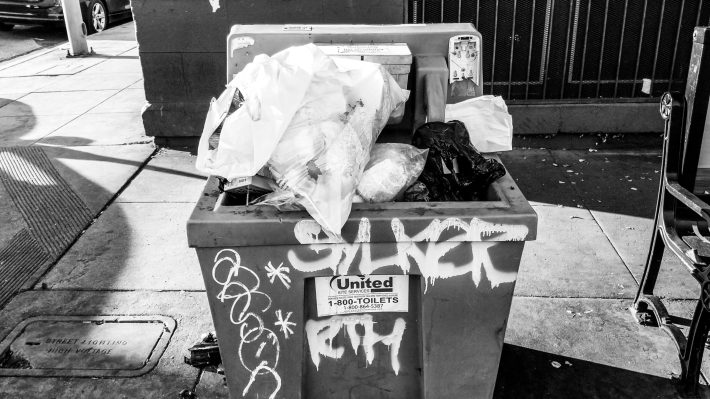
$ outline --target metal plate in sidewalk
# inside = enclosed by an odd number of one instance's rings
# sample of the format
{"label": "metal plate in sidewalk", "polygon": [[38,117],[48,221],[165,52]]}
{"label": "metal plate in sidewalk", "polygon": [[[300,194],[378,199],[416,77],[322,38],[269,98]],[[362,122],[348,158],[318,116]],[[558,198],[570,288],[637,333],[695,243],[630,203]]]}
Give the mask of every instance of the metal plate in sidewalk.
{"label": "metal plate in sidewalk", "polygon": [[0,376],[89,377],[134,377],[142,375],[154,368],[167,346],[176,326],[175,320],[165,316],[40,316],[23,320],[0,344]]}

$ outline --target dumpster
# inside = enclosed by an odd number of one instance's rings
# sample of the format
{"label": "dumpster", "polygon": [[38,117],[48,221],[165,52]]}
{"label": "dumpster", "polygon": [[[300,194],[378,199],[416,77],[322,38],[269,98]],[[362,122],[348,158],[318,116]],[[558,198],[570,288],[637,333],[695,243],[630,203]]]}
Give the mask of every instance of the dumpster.
{"label": "dumpster", "polygon": [[[490,398],[493,394],[513,292],[525,242],[536,238],[537,216],[508,173],[490,186],[483,200],[470,202],[396,202],[354,205],[339,237],[328,234],[304,211],[283,212],[270,207],[247,205],[245,199],[220,192],[218,179],[211,176],[187,224],[188,243],[197,251],[231,398]],[[243,67],[248,58],[262,52],[270,54],[303,41],[333,46],[370,46],[333,51],[364,57],[381,50],[377,43],[406,44],[411,52],[411,70],[397,66],[392,68],[409,74],[400,82],[413,91],[403,118],[386,127],[378,141],[406,141],[423,120],[441,120],[445,103],[481,94],[480,57],[474,62],[455,60],[468,79],[452,79],[448,66],[453,64],[449,49],[480,45],[480,36],[470,24],[409,25],[405,26],[234,26],[228,40],[228,77]]]}

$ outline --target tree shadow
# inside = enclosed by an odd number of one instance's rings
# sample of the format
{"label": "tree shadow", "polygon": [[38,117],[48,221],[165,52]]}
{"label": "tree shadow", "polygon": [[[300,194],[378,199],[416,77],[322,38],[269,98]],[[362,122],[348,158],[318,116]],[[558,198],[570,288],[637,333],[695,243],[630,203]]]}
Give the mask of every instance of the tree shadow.
{"label": "tree shadow", "polygon": [[[21,220],[5,224],[3,228],[14,232],[10,239],[0,242],[0,281],[5,281],[0,298],[0,307],[12,297],[23,290],[31,289],[41,278],[62,256],[90,225],[114,195],[70,168],[58,165],[56,155],[60,152],[61,158],[88,161],[131,164],[138,167],[142,164],[117,158],[88,153],[69,147],[47,147],[35,145],[37,140],[22,140],[37,125],[37,119],[29,105],[14,100],[13,105],[22,116],[16,119],[23,121],[2,134],[14,145],[0,148],[0,183],[7,198],[4,205],[11,212],[21,215]],[[131,232],[124,217],[120,215],[115,219],[116,227],[127,234]],[[96,198],[106,199],[104,203],[97,203]],[[90,144],[91,140],[85,139],[83,144]]]}
{"label": "tree shadow", "polygon": [[[77,244],[85,232],[90,232],[101,224],[109,226],[119,241],[130,245],[136,234],[129,217],[121,206],[111,206],[120,190],[107,189],[91,174],[89,179],[76,165],[66,165],[64,161],[91,161],[90,168],[100,168],[104,165],[123,165],[136,168],[126,174],[126,180],[121,182],[124,187],[139,173],[145,169],[191,177],[196,175],[161,167],[145,167],[146,160],[141,157],[123,158],[114,151],[91,152],[93,139],[68,136],[71,147],[63,146],[57,141],[54,146],[39,145],[37,135],[30,134],[39,124],[39,117],[33,113],[30,106],[19,101],[12,101],[23,121],[12,128],[1,132],[0,143],[7,142],[12,146],[0,146],[0,210],[11,215],[10,220],[0,215],[0,299],[0,311],[5,312],[5,322],[0,324],[0,341],[24,318],[46,314],[60,315],[113,314],[117,308],[112,290],[99,288],[93,292],[82,292],[92,287],[54,289],[38,284]],[[165,384],[159,388],[153,387],[156,392],[163,392],[165,397],[173,397],[180,389],[190,385],[197,371],[181,363],[182,347],[170,349],[172,357],[161,361],[162,366],[148,373],[146,378],[125,383],[120,379],[108,379],[100,384],[85,378],[40,379],[36,378],[0,378],[0,390],[30,396],[62,393],[76,394],[77,390],[92,390],[91,396],[118,391],[131,396],[147,386]],[[112,258],[110,271],[101,277],[103,282],[115,281],[128,266],[127,251],[120,255]],[[107,235],[93,235],[89,252],[115,245]],[[166,303],[157,304],[157,314],[166,314]],[[176,334],[193,334],[184,329]],[[125,151],[126,146],[114,146]]]}
{"label": "tree shadow", "polygon": [[547,204],[584,208],[590,210],[653,219],[660,180],[661,159],[660,154],[650,150],[644,153],[635,153],[619,151],[555,150],[525,148],[499,154],[503,163],[516,181],[527,200]]}

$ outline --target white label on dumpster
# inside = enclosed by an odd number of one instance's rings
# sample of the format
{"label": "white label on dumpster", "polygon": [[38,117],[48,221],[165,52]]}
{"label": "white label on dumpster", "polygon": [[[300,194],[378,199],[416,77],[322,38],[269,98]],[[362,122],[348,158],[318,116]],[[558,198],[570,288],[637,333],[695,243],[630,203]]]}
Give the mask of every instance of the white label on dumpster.
{"label": "white label on dumpster", "polygon": [[358,313],[387,312],[408,312],[409,275],[352,275],[350,276],[316,277],[315,282],[317,309],[318,316]]}

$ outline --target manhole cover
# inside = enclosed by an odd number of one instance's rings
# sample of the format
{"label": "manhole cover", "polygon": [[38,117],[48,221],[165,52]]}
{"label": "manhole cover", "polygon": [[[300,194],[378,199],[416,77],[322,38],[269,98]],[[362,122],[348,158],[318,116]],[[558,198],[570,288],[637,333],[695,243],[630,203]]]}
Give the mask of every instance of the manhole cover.
{"label": "manhole cover", "polygon": [[157,363],[167,346],[176,326],[175,320],[165,316],[40,316],[27,319],[17,325],[13,331],[0,343],[0,376],[62,376],[85,377],[135,377],[149,372]]}

